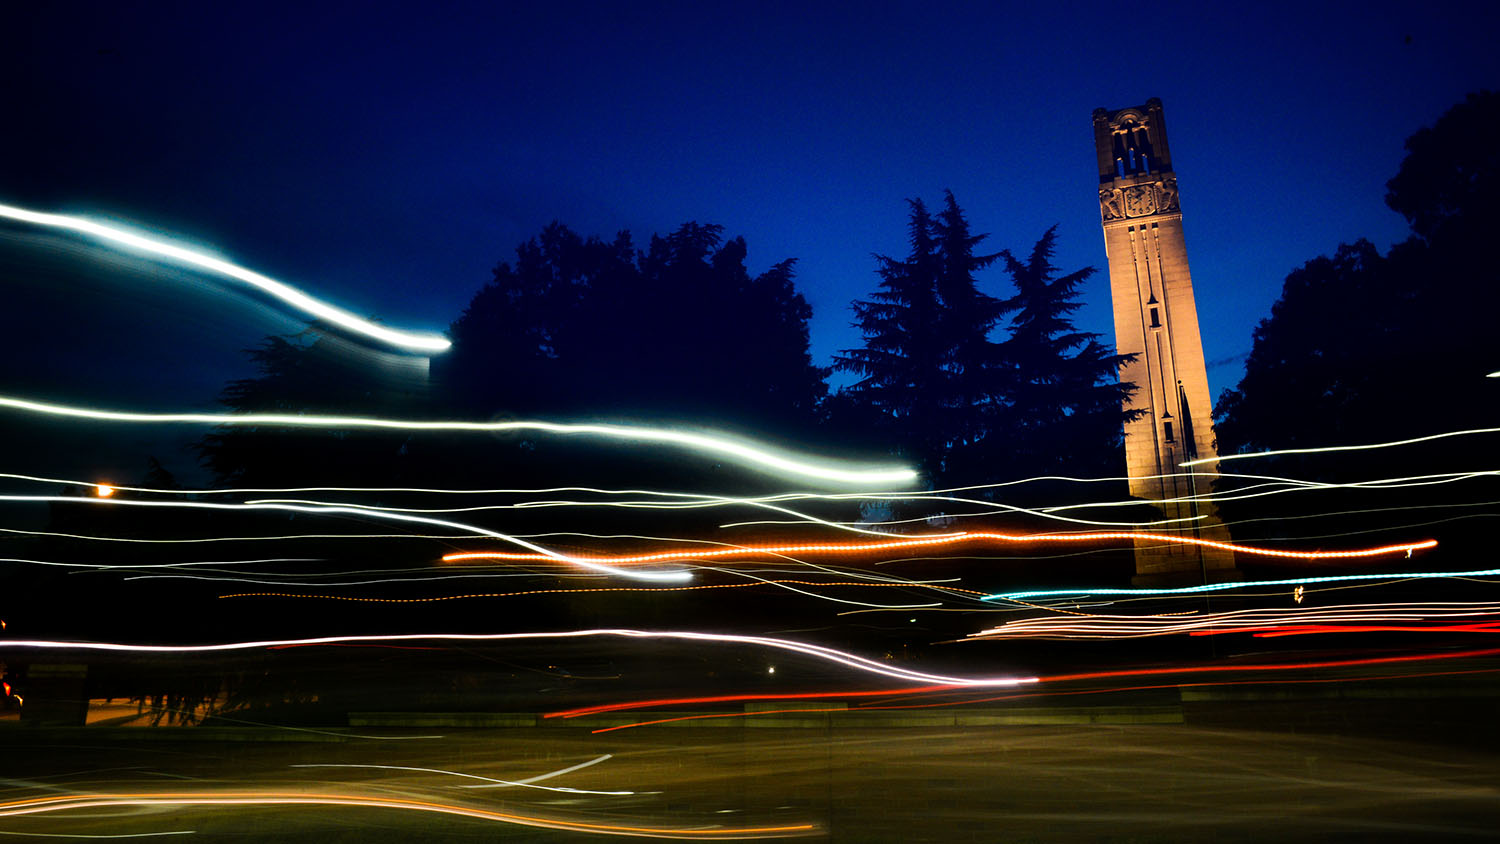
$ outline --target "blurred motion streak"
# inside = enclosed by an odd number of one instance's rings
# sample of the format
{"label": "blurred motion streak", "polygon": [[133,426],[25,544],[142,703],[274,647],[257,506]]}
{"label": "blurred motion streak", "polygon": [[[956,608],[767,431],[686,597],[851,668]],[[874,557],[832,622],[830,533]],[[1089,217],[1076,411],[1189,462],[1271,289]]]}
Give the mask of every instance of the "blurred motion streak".
{"label": "blurred motion streak", "polygon": [[1439,604],[1386,603],[1289,609],[1267,608],[1189,615],[1096,615],[1070,613],[1065,617],[1045,617],[1021,619],[970,635],[966,640],[1024,638],[1088,638],[1092,639],[1133,638],[1187,634],[1198,636],[1226,632],[1268,631],[1288,626],[1336,629],[1353,629],[1334,626],[1340,623],[1357,623],[1364,629],[1375,629],[1375,623],[1416,622],[1447,622],[1439,626],[1407,626],[1399,629],[1490,632],[1489,628],[1500,626],[1500,622],[1454,625],[1453,619],[1500,614],[1500,603],[1461,603]]}
{"label": "blurred motion streak", "polygon": [[1207,463],[1296,454],[1313,454],[1370,450],[1402,446],[1461,436],[1500,433],[1500,428],[1481,428],[1442,433],[1395,441],[1361,445],[1334,446],[1288,449],[1218,455],[1217,457],[1189,461],[1177,464],[1183,468]]}
{"label": "blurred motion streak", "polygon": [[241,806],[298,805],[366,807],[429,812],[526,826],[585,833],[709,840],[813,834],[818,829],[810,824],[759,827],[682,829],[618,825],[519,815],[472,807],[401,798],[349,795],[266,791],[262,792],[194,793],[110,793],[46,797],[0,803],[0,818],[115,806]]}
{"label": "blurred motion streak", "polygon": [[[955,533],[878,542],[750,546],[707,550],[690,550],[631,555],[574,556],[570,559],[622,565],[762,555],[811,554],[866,554],[884,551],[965,543],[1094,542],[1109,540],[1140,540],[1217,548],[1261,556],[1309,560],[1370,557],[1436,548],[1436,539],[1346,551],[1284,551],[1217,542],[1179,535],[1132,532],[1094,532],[1071,534],[1042,534],[1014,535],[991,532],[960,532]],[[507,552],[464,552],[445,555],[441,560],[448,562],[482,559],[517,560],[544,560],[542,555]]]}
{"label": "blurred motion streak", "polygon": [[1224,582],[1177,588],[1106,588],[1039,590],[990,595],[981,600],[1010,600],[1045,597],[1103,595],[1123,595],[1146,596],[1188,594],[1254,587],[1373,580],[1391,581],[1432,578],[1464,578],[1500,575],[1500,569],[1483,569],[1477,570],[1434,572],[1414,572],[1323,576],[1273,580]]}
{"label": "blurred motion streak", "polygon": [[690,431],[615,424],[556,423],[541,421],[505,421],[483,422],[404,420],[364,417],[279,414],[143,413],[99,410],[0,396],[0,407],[55,416],[101,421],[158,424],[177,423],[215,425],[330,428],[367,428],[393,430],[490,432],[531,431],[563,435],[583,435],[608,439],[674,445],[694,451],[730,457],[760,469],[831,483],[859,485],[906,484],[918,479],[915,471],[902,467],[859,469],[840,468],[831,461],[814,462],[808,459],[777,454],[766,447],[728,437]]}
{"label": "blurred motion streak", "polygon": [[616,628],[570,631],[484,634],[436,633],[334,636],[297,639],[254,641],[200,645],[142,645],[119,643],[20,639],[0,641],[0,649],[101,651],[140,653],[203,653],[287,647],[303,647],[352,643],[379,643],[421,641],[490,642],[603,637],[654,640],[667,640],[755,646],[781,650],[831,662],[860,671],[907,681],[965,686],[1011,686],[1037,682],[1033,677],[958,678],[926,673],[897,667],[835,649],[813,644],[769,637],[687,631],[645,631]]}
{"label": "blurred motion streak", "polygon": [[314,298],[298,289],[232,263],[167,242],[150,238],[136,233],[73,216],[31,211],[0,203],[0,217],[30,224],[72,231],[228,277],[252,286],[312,316],[402,350],[429,354],[447,351],[452,344],[447,338],[432,334],[418,334],[390,329],[364,319]]}

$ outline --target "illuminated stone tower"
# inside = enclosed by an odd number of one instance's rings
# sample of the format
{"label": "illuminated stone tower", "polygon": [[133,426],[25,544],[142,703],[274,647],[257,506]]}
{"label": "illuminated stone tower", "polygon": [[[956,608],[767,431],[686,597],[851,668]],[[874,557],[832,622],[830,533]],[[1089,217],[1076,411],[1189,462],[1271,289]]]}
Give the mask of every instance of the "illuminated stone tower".
{"label": "illuminated stone tower", "polygon": [[[1169,523],[1152,530],[1226,542],[1230,538],[1211,503],[1183,500],[1208,493],[1217,461],[1182,470],[1180,462],[1216,457],[1209,390],[1191,278],[1186,253],[1178,191],[1160,100],[1153,97],[1143,106],[1112,111],[1095,109],[1093,121],[1100,177],[1098,194],[1108,260],[1118,354],[1137,354],[1137,359],[1121,368],[1121,380],[1138,388],[1125,407],[1146,412],[1123,426],[1129,486],[1132,496],[1156,502]],[[1137,539],[1135,545],[1137,585],[1237,579],[1231,551]]]}

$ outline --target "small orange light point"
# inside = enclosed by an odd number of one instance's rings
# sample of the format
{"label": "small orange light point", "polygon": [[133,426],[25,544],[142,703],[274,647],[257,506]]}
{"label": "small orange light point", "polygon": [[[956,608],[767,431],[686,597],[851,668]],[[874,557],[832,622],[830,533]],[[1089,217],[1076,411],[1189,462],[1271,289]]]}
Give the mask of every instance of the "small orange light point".
{"label": "small orange light point", "polygon": [[101,484],[96,485],[95,490],[97,496],[103,498],[111,497],[116,492],[115,488],[107,484]]}

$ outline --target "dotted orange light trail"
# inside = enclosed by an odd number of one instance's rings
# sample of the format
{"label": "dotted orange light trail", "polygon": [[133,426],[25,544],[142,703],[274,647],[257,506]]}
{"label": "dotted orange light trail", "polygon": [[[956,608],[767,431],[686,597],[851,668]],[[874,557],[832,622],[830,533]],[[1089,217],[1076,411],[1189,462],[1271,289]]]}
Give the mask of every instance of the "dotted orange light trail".
{"label": "dotted orange light trail", "polygon": [[[1069,534],[1007,534],[995,532],[968,532],[867,542],[767,545],[705,550],[678,550],[628,555],[566,555],[568,559],[615,565],[634,565],[689,560],[742,558],[763,555],[869,554],[972,543],[1100,542],[1114,540],[1138,540],[1214,548],[1258,556],[1306,560],[1363,558],[1424,550],[1437,546],[1436,539],[1342,551],[1290,551],[1260,548],[1175,535],[1113,531]],[[492,560],[542,562],[554,559],[541,554],[488,551],[484,552],[461,552],[444,555],[442,561]]]}
{"label": "dotted orange light trail", "polygon": [[606,587],[532,590],[500,593],[466,593],[453,595],[417,598],[385,598],[277,592],[248,592],[219,595],[221,599],[252,597],[269,597],[334,600],[350,602],[389,603],[423,603],[482,598],[493,598],[548,594],[568,594],[610,592],[668,592],[744,588],[777,584],[802,585],[812,587],[897,587],[912,588],[923,587],[978,596],[984,596],[985,592],[946,585],[899,582],[895,583],[845,582],[825,582],[775,579],[745,583],[700,585],[676,587]]}
{"label": "dotted orange light trail", "polygon": [[777,837],[812,834],[818,829],[810,824],[757,827],[726,827],[686,829],[616,825],[518,815],[464,806],[390,797],[377,798],[353,795],[264,791],[260,792],[194,793],[113,793],[43,797],[0,803],[0,817],[6,817],[114,806],[196,806],[278,805],[354,806],[430,812],[544,828],[587,833],[701,840],[717,840],[751,837]]}

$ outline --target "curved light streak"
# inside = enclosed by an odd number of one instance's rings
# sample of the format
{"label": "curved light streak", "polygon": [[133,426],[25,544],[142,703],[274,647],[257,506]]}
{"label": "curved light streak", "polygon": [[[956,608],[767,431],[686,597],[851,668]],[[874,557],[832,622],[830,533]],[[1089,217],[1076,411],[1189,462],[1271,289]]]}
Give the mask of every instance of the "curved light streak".
{"label": "curved light streak", "polygon": [[307,314],[399,349],[430,354],[443,352],[451,348],[451,341],[439,335],[414,333],[391,329],[369,321],[313,297],[296,288],[230,262],[191,250],[185,247],[79,217],[34,211],[0,204],[0,217],[36,225],[72,231],[104,241],[129,247],[143,252],[230,278],[258,289]]}
{"label": "curved light streak", "polygon": [[544,559],[568,563],[601,573],[649,581],[681,582],[691,579],[691,573],[682,570],[666,571],[632,571],[562,554],[525,540],[476,526],[432,518],[364,509],[356,507],[312,506],[281,504],[227,504],[204,502],[82,498],[55,496],[0,495],[0,501],[56,502],[89,504],[97,506],[172,507],[194,509],[233,510],[272,510],[298,512],[322,515],[335,514],[364,516],[372,518],[431,525],[482,534],[535,551]]}
{"label": "curved light streak", "polygon": [[26,639],[0,640],[0,649],[61,650],[175,654],[217,652],[341,644],[422,641],[500,642],[548,639],[609,638],[661,640],[756,646],[788,652],[826,661],[866,673],[919,683],[964,686],[1012,686],[1035,682],[1034,678],[1013,676],[969,678],[938,675],[903,668],[820,645],[768,637],[688,631],[648,631],[618,628],[605,628],[570,631],[487,634],[433,633],[331,636],[295,639],[279,639],[200,645],[140,645],[123,643]]}
{"label": "curved light streak", "polygon": [[[672,551],[630,555],[593,555],[575,558],[617,565],[630,565],[702,559],[718,559],[753,556],[761,554],[859,554],[923,547],[938,547],[968,542],[1026,543],[1031,542],[1094,542],[1104,540],[1140,540],[1223,549],[1245,554],[1271,557],[1314,560],[1370,557],[1428,549],[1437,546],[1436,539],[1345,551],[1313,551],[1307,552],[1267,549],[1176,535],[1139,532],[1094,532],[1070,534],[1041,534],[1013,535],[994,532],[959,532],[923,537],[898,539],[881,542],[771,545],[701,550]],[[476,559],[525,560],[541,560],[546,558],[535,554],[504,552],[459,552],[442,556],[444,563]]]}
{"label": "curved light streak", "polygon": [[578,435],[625,441],[672,445],[694,451],[732,458],[742,463],[781,474],[834,483],[867,485],[911,483],[917,479],[917,472],[905,467],[861,469],[841,469],[831,462],[784,456],[763,447],[725,437],[695,432],[616,424],[558,423],[539,421],[507,421],[485,422],[405,420],[364,417],[279,414],[146,413],[92,409],[0,396],[0,407],[55,416],[115,422],[271,426],[323,428],[364,428],[413,431],[458,431],[481,432],[534,431],[562,435]]}
{"label": "curved light streak", "polygon": [[112,793],[42,797],[0,803],[0,818],[104,807],[131,806],[257,806],[284,805],[349,806],[419,811],[573,832],[698,840],[720,840],[754,837],[772,837],[812,834],[817,828],[810,824],[736,828],[732,827],[681,829],[583,822],[514,814],[466,806],[403,798],[293,792],[255,791],[249,792]]}
{"label": "curved light streak", "polygon": [[[488,785],[482,786],[464,786],[469,788],[476,787],[515,787],[530,788],[555,792],[609,796],[625,796],[638,794],[633,791],[605,791],[538,785],[528,781],[505,780],[449,770],[419,767],[367,764],[337,763],[308,763],[291,765],[292,768],[346,768],[402,771],[439,774],[482,781]],[[611,757],[606,755],[593,762],[587,762],[573,768],[584,767]]]}
{"label": "curved light streak", "polygon": [[1500,569],[1439,572],[1419,572],[1341,575],[1273,580],[1227,582],[1175,588],[1099,588],[1043,590],[993,594],[980,599],[985,601],[1026,599],[1040,597],[1108,595],[1128,595],[1135,596],[1189,594],[1265,586],[1298,585],[1345,581],[1456,578],[1500,575]]}
{"label": "curved light streak", "polygon": [[1481,428],[1449,432],[1381,443],[1358,445],[1299,448],[1224,455],[1213,458],[1206,458],[1180,463],[1179,466],[1186,467],[1208,463],[1294,454],[1312,454],[1380,449],[1414,444],[1459,436],[1500,433],[1500,428]]}

